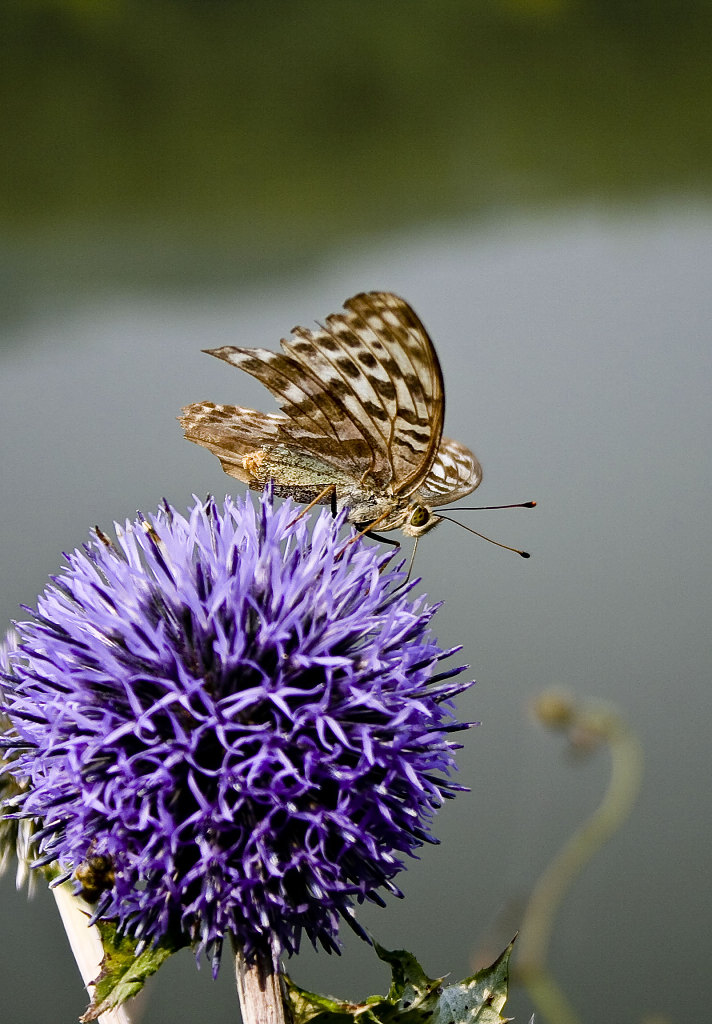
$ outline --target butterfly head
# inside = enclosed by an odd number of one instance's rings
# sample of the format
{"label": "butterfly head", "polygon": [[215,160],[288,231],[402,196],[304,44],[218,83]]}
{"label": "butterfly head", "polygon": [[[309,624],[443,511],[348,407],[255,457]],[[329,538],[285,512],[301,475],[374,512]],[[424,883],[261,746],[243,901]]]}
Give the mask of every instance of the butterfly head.
{"label": "butterfly head", "polygon": [[417,538],[432,529],[441,521],[441,517],[433,513],[431,509],[424,505],[416,503],[407,506],[401,528],[406,536]]}

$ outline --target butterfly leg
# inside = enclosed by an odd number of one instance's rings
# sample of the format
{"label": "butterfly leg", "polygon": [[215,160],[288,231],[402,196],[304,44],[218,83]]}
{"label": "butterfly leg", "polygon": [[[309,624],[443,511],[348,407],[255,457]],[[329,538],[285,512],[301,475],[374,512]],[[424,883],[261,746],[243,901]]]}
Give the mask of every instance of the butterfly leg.
{"label": "butterfly leg", "polygon": [[371,539],[397,547],[400,547],[400,541],[392,539],[369,529],[367,529],[363,535]]}
{"label": "butterfly leg", "polygon": [[[399,549],[401,541],[390,538],[371,530],[367,530],[363,535],[369,538],[377,540],[379,542],[394,546]],[[410,562],[407,579],[399,586],[403,586],[409,581],[414,555],[414,553]],[[387,571],[388,563],[382,566],[379,572]],[[418,538],[416,538],[416,547],[417,543]]]}
{"label": "butterfly leg", "polygon": [[333,483],[328,485],[307,505],[299,513],[289,524],[290,527],[297,522],[315,506],[323,502],[326,497],[330,495],[330,502],[333,516],[336,517],[336,487]]}
{"label": "butterfly leg", "polygon": [[[390,510],[387,510],[370,523],[363,529],[362,529],[345,543],[342,549],[337,553],[337,557],[341,556],[348,546],[354,543],[364,536],[373,536],[372,528],[385,519],[390,514]],[[384,540],[388,543],[398,545],[398,541],[391,541],[381,537],[378,537],[379,540]]]}

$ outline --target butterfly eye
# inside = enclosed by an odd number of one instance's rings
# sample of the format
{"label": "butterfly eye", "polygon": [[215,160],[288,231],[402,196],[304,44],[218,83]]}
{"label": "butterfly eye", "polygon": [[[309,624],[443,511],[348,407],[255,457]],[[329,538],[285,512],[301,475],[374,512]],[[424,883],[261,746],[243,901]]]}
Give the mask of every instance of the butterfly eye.
{"label": "butterfly eye", "polygon": [[430,511],[426,508],[422,506],[416,506],[411,516],[410,525],[417,528],[420,528],[427,524],[430,519],[431,515]]}

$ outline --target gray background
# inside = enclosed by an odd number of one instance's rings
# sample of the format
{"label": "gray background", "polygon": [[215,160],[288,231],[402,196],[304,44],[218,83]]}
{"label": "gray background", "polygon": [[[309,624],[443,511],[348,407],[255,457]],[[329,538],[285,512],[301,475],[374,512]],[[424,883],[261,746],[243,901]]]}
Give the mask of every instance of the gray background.
{"label": "gray background", "polygon": [[[464,737],[459,779],[472,789],[443,810],[434,829],[442,841],[400,876],[407,899],[360,915],[382,944],[413,949],[430,973],[462,977],[478,966],[482,946],[498,953],[517,928],[526,896],[551,856],[600,798],[609,776],[606,752],[579,763],[530,720],[529,704],[552,684],[586,699],[614,702],[644,743],[644,788],[629,820],[576,881],[556,920],[550,967],[585,1021],[640,1021],[656,1012],[669,1021],[702,1020],[710,1001],[708,920],[710,660],[710,414],[712,217],[700,144],[695,188],[681,176],[622,196],[603,174],[601,188],[562,186],[561,201],[523,202],[517,184],[540,180],[541,169],[509,155],[512,176],[481,210],[464,200],[449,213],[432,211],[423,185],[399,224],[349,230],[300,256],[298,230],[276,233],[283,266],[249,254],[249,232],[235,235],[247,250],[225,268],[219,247],[201,241],[192,275],[189,244],[152,252],[148,229],[121,221],[122,245],[87,214],[73,233],[8,226],[3,281],[7,297],[0,350],[0,621],[10,623],[96,522],[103,528],[167,499],[183,509],[195,494],[233,490],[213,456],[183,440],[175,417],[184,403],[208,399],[272,410],[271,398],[256,382],[199,351],[224,344],[272,346],[296,323],[310,325],[360,289],[392,289],[410,300],[435,339],[447,382],[446,432],[474,448],[485,469],[478,504],[537,499],[536,511],[461,513],[463,523],[533,552],[527,563],[446,523],[421,542],[416,569],[430,598],[446,602],[435,622],[442,645],[461,643],[477,686],[459,700],[460,715],[483,723]],[[8,875],[0,881],[2,1021],[73,1021],[83,1009],[83,991],[49,895],[41,891],[29,904]],[[184,950],[153,979],[144,1020],[153,1024],[236,1019],[229,961],[216,985]],[[342,959],[305,952],[288,967],[299,984],[355,999],[386,988],[388,974],[346,929]],[[564,124],[551,159],[553,181],[561,153],[578,152],[575,125]],[[479,160],[506,161],[492,131],[484,136]],[[528,1021],[532,1001],[517,989],[509,1012]],[[460,172],[473,193],[483,179],[482,167]],[[534,21],[519,30],[524,39],[542,27]],[[302,101],[317,112],[325,97]]]}
{"label": "gray background", "polygon": [[[614,701],[642,738],[646,759],[645,788],[630,820],[577,881],[558,919],[551,956],[555,973],[583,1009],[595,1005],[604,984],[627,1020],[658,1006],[674,1016],[683,1003],[693,1013],[702,983],[689,950],[706,939],[706,907],[698,886],[707,865],[709,682],[708,466],[712,216],[680,206],[626,217],[591,211],[393,241],[356,253],[339,253],[322,269],[285,285],[181,303],[122,296],[31,321],[11,336],[0,383],[3,579],[2,610],[6,621],[38,592],[66,549],[82,542],[89,527],[153,508],[162,496],[185,508],[192,494],[226,490],[216,459],[183,441],[173,417],[183,402],[208,398],[273,408],[257,384],[198,351],[229,342],[271,346],[292,324],[323,316],[358,288],[391,288],[411,298],[438,343],[447,382],[447,430],[477,451],[486,472],[477,498],[494,503],[536,497],[536,511],[462,513],[462,520],[534,553],[527,563],[445,523],[419,546],[417,570],[429,595],[445,602],[436,626],[443,645],[462,643],[478,685],[460,701],[461,716],[483,722],[465,737],[460,777],[473,791],[446,808],[436,824],[443,846],[428,850],[403,878],[407,901],[362,917],[384,944],[413,947],[433,973],[465,974],[480,942],[504,945],[521,901],[552,853],[597,800],[606,781],[606,755],[578,766],[528,720],[527,704],[540,690],[558,684],[583,697]],[[20,971],[32,978],[38,961],[66,992],[66,1020],[82,1001],[50,902],[42,892],[27,911],[6,878],[1,894],[19,945],[8,944],[2,967],[16,997],[41,1013],[48,994],[21,986]],[[300,982],[355,997],[384,985],[383,972],[348,934],[346,959],[305,956],[289,968]],[[156,979],[147,1020],[195,1020],[189,994],[208,974],[194,975],[186,951]],[[650,989],[663,966],[678,977],[675,994]],[[229,1002],[232,994],[223,977],[218,987]],[[525,996],[512,1001],[526,1014]]]}

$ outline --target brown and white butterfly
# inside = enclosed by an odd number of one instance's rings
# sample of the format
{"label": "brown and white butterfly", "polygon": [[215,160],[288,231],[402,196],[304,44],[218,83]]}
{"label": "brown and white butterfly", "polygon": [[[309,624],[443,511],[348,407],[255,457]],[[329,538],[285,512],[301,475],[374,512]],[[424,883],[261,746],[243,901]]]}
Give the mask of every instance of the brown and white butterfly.
{"label": "brown and white butterfly", "polygon": [[316,330],[293,327],[293,338],[281,341],[282,352],[227,346],[205,351],[242,369],[261,381],[275,397],[283,414],[269,414],[241,407],[202,402],[186,406],[180,420],[187,438],[217,454],[225,472],[259,491],[272,480],[276,496],[289,496],[301,503],[331,502],[337,509],[347,508],[347,519],[362,529],[397,530],[416,538],[436,525],[440,518],[432,509],[467,495],[479,485],[483,474],[477,459],[465,446],[442,436],[445,401],[441,368],[431,340],[410,305],[392,293],[360,293],[344,303],[345,312],[330,315]]}

